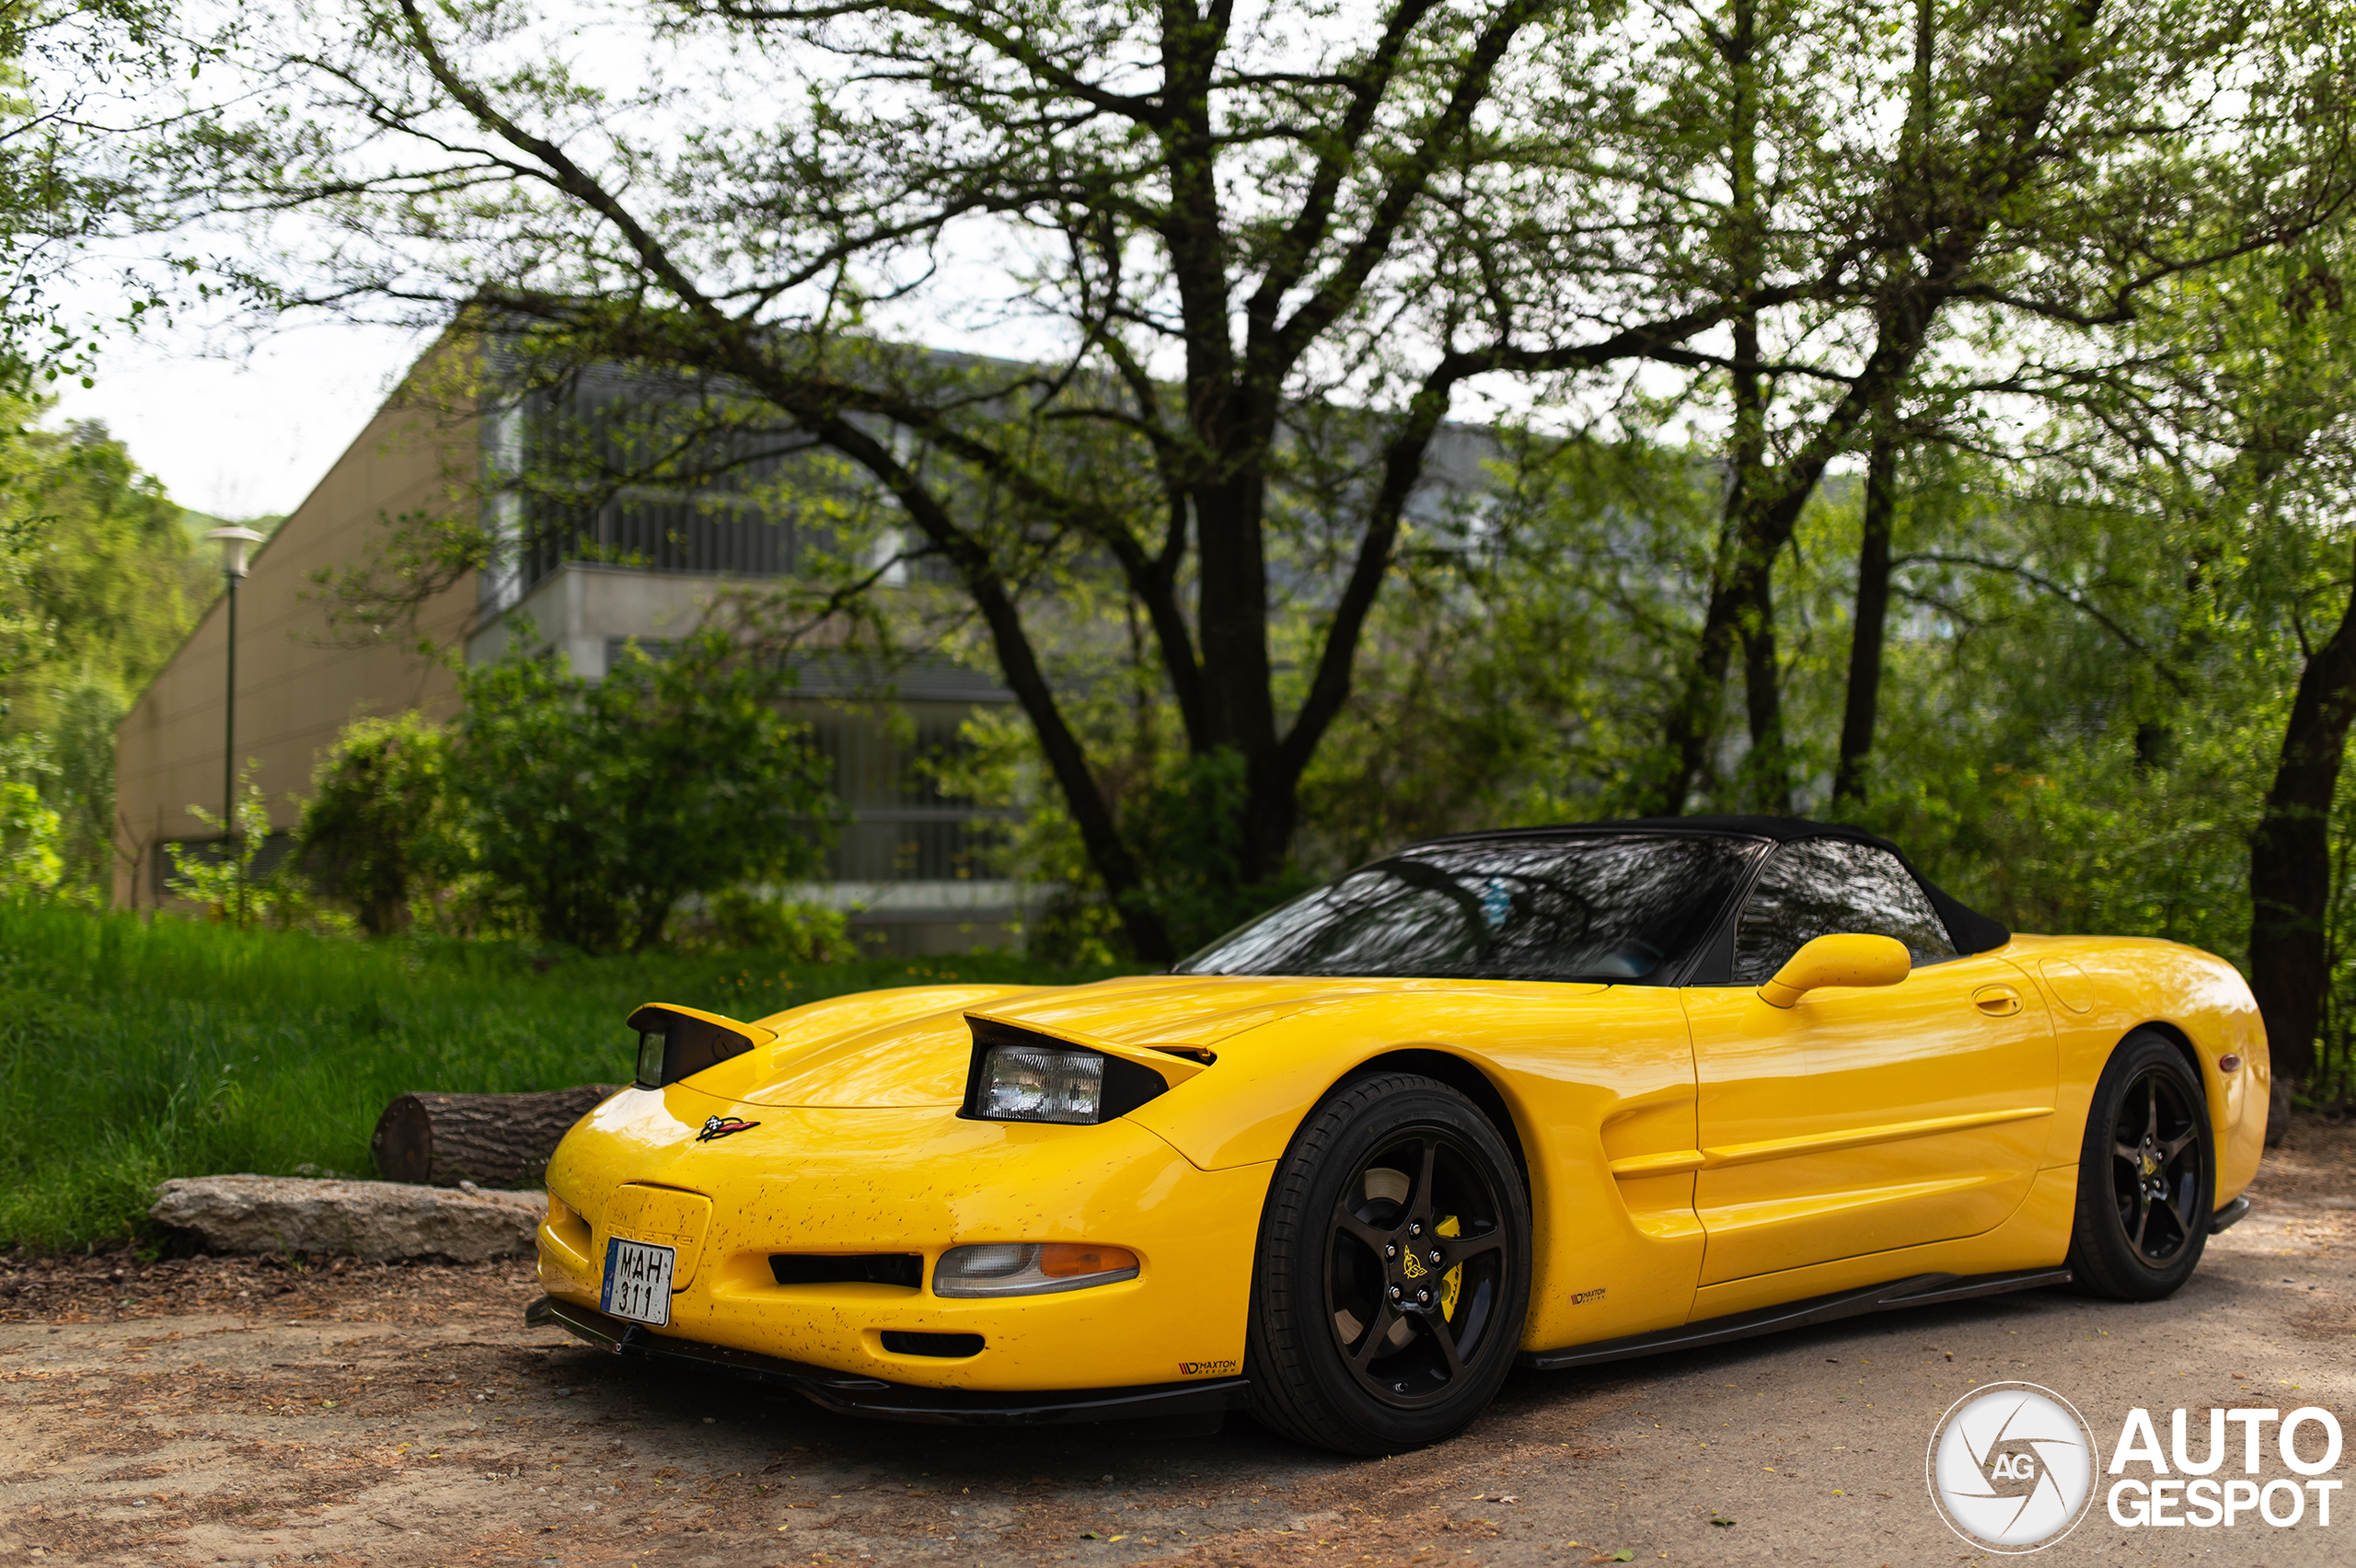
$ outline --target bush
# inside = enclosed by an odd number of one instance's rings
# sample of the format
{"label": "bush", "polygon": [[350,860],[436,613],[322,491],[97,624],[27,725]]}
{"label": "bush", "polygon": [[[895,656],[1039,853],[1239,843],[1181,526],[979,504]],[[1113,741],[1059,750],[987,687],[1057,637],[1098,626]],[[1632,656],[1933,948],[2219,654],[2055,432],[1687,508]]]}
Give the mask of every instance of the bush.
{"label": "bush", "polygon": [[325,895],[349,905],[369,936],[386,936],[410,924],[412,900],[424,896],[457,859],[448,836],[446,780],[449,760],[447,737],[420,715],[411,712],[393,719],[366,719],[350,725],[314,774],[314,793],[302,811],[294,868]]}
{"label": "bush", "polygon": [[466,670],[460,676],[464,708],[454,726],[447,772],[453,846],[496,888],[512,891],[537,937],[589,952],[645,951],[656,945],[681,900],[750,882],[791,880],[816,870],[834,815],[827,761],[777,706],[791,690],[791,674],[739,646],[722,629],[708,627],[654,656],[633,644],[599,682],[574,677],[555,651]]}
{"label": "bush", "polygon": [[723,891],[709,903],[706,924],[690,945],[696,951],[757,952],[788,963],[830,963],[847,961],[856,956],[845,913],[818,905],[765,897],[750,889],[737,888]]}
{"label": "bush", "polygon": [[43,804],[35,787],[26,783],[0,782],[0,894],[17,893],[47,893],[58,883],[64,865],[58,851],[60,815]]}

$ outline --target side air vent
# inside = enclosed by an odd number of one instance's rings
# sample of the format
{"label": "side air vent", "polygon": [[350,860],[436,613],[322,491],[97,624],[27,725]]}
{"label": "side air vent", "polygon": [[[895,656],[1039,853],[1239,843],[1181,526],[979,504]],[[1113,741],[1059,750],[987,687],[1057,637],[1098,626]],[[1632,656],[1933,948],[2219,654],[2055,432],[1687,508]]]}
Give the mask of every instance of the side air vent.
{"label": "side air vent", "polygon": [[797,1286],[857,1283],[874,1284],[918,1289],[922,1283],[922,1260],[919,1254],[885,1253],[878,1254],[771,1254],[769,1260],[774,1277],[780,1285]]}
{"label": "side air vent", "polygon": [[985,1347],[984,1336],[978,1334],[910,1332],[886,1330],[881,1335],[884,1347],[889,1353],[950,1358],[964,1358],[978,1355]]}

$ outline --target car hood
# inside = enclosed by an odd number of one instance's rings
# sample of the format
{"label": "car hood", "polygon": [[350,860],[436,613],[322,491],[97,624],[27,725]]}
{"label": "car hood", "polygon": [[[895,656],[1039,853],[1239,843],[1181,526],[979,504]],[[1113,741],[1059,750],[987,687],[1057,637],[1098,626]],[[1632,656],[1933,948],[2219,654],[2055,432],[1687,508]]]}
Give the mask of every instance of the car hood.
{"label": "car hood", "polygon": [[756,1021],[778,1035],[774,1041],[687,1080],[699,1089],[751,1105],[873,1108],[961,1103],[972,1055],[967,1013],[1117,1045],[1214,1049],[1264,1025],[1309,1011],[1347,1007],[1370,995],[1397,996],[1402,990],[1456,991],[1460,982],[1307,979],[1245,976],[1163,976],[1133,977],[1069,987],[940,986],[868,993],[814,1004]]}

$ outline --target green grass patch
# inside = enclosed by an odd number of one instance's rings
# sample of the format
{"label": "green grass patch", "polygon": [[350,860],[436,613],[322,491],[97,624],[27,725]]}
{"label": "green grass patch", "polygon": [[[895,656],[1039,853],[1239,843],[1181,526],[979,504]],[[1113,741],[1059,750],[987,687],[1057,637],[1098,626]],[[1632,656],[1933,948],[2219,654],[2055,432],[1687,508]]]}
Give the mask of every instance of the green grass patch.
{"label": "green grass patch", "polygon": [[373,1176],[369,1136],[385,1104],[401,1091],[513,1092],[629,1078],[636,1041],[623,1021],[637,1004],[660,999],[748,1019],[846,992],[953,980],[1067,984],[1112,973],[1057,971],[1003,953],[794,967],[750,954],[555,959],[499,944],[376,943],[0,901],[0,1239],[43,1251],[142,1239],[155,1184],[169,1177],[232,1172]]}

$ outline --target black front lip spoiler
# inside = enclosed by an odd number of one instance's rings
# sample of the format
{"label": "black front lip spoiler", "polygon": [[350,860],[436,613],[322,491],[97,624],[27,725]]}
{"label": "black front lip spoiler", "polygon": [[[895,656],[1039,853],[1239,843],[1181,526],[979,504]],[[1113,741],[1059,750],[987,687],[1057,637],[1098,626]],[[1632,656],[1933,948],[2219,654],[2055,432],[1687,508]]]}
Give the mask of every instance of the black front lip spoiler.
{"label": "black front lip spoiler", "polygon": [[790,1390],[833,1412],[910,1423],[952,1425],[1048,1425],[1214,1416],[1249,1406],[1249,1380],[1240,1377],[1113,1389],[1017,1391],[948,1389],[905,1385],[655,1332],[584,1307],[545,1297],[525,1310],[526,1323],[557,1325],[601,1351],[734,1377]]}

